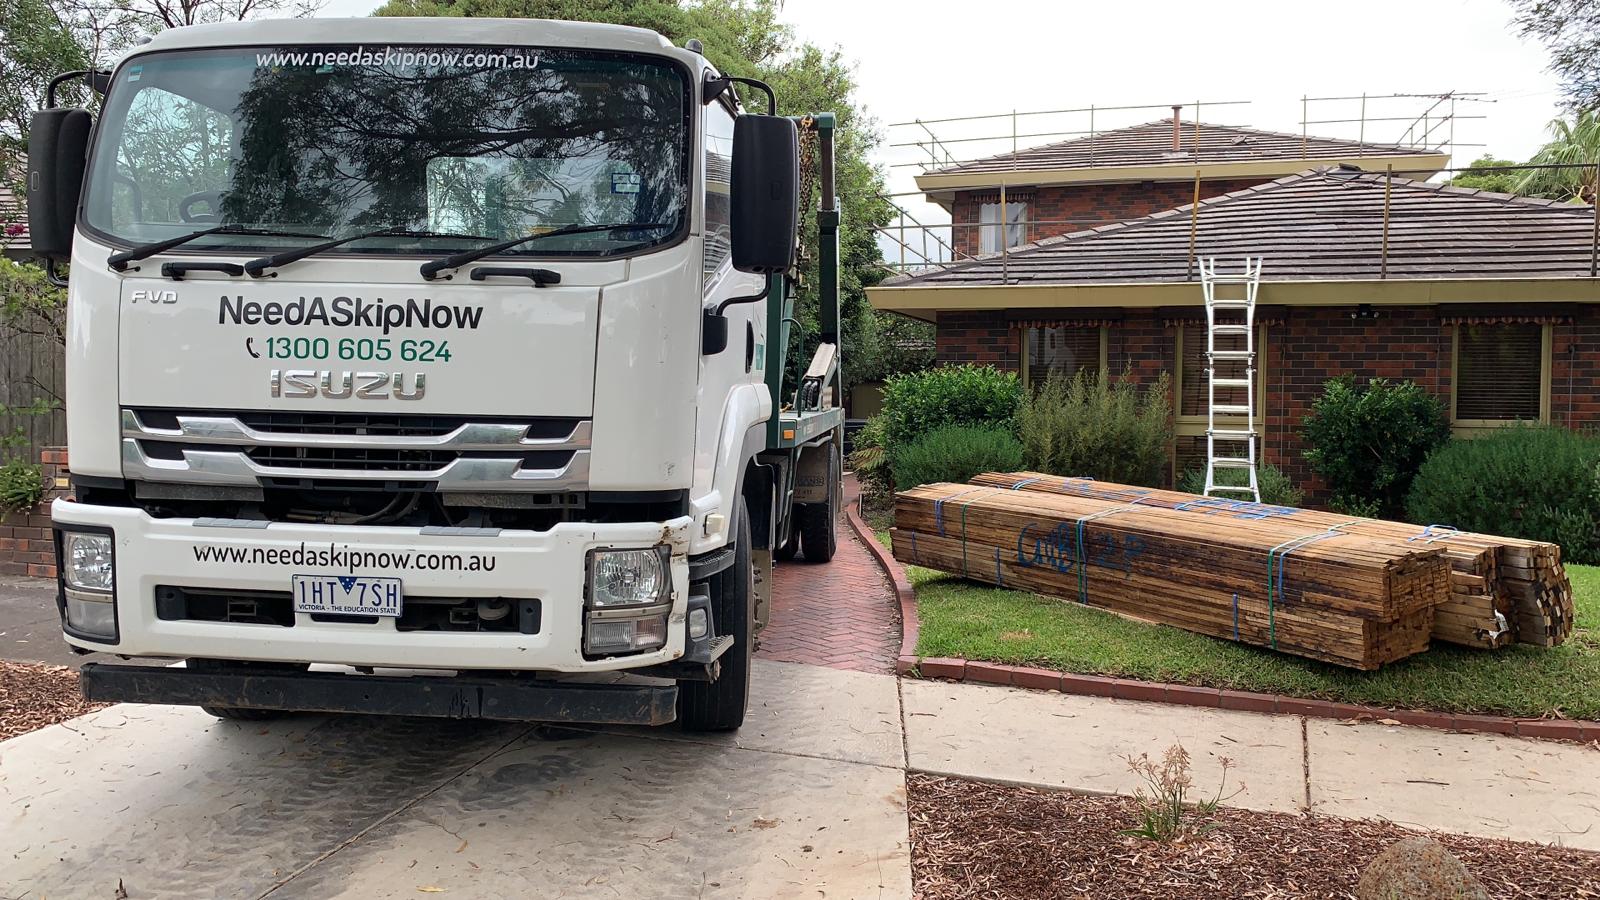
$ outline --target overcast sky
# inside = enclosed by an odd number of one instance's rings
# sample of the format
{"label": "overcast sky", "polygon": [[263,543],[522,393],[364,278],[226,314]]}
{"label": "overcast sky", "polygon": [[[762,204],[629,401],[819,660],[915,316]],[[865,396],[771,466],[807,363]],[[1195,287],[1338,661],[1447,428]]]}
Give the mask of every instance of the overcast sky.
{"label": "overcast sky", "polygon": [[[802,38],[826,46],[838,45],[856,65],[861,100],[891,143],[916,139],[916,129],[888,127],[905,121],[1036,110],[1250,100],[1248,104],[1202,110],[1203,120],[1300,133],[1301,97],[1483,91],[1492,103],[1457,103],[1455,129],[1458,165],[1486,152],[1522,161],[1538,147],[1560,99],[1542,45],[1518,38],[1509,26],[1510,8],[1504,0],[1344,0],[1338,3],[1268,2],[1085,2],[1074,0],[786,0],[783,14]],[[1022,133],[1086,130],[1087,114],[1020,118]],[[1010,119],[934,126],[942,139],[1011,133]],[[1422,112],[1427,100],[1368,101],[1367,115],[1410,118]],[[1170,116],[1164,109],[1096,113],[1096,130]],[[1357,118],[1360,103],[1313,103],[1310,120]],[[377,5],[371,0],[332,0],[322,15],[361,15]],[[1367,140],[1398,141],[1406,123],[1369,122]],[[984,155],[1009,149],[1009,139],[1001,144],[951,144],[960,155]],[[1309,125],[1310,133],[1357,138],[1356,124]],[[886,165],[914,161],[917,150],[885,148],[879,156]],[[890,189],[910,192],[912,168],[891,168]],[[918,206],[919,217],[937,217],[935,212]]]}

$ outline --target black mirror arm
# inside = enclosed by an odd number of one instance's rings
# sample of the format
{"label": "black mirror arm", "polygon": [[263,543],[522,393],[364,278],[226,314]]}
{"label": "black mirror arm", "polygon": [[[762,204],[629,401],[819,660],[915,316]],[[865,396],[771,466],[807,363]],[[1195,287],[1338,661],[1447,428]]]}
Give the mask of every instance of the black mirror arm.
{"label": "black mirror arm", "polygon": [[66,277],[61,274],[57,267],[57,261],[53,259],[46,259],[44,268],[47,280],[53,285],[57,287],[68,287],[68,281]]}
{"label": "black mirror arm", "polygon": [[758,293],[728,298],[719,303],[712,314],[716,316],[723,316],[728,306],[755,302],[766,299],[768,295],[768,289],[764,289]]}
{"label": "black mirror arm", "polygon": [[111,72],[103,70],[89,70],[85,69],[65,72],[54,77],[48,84],[46,94],[46,107],[53,107],[57,106],[56,97],[56,91],[63,84],[68,81],[79,78],[83,78],[90,89],[96,93],[103,95],[110,86]]}
{"label": "black mirror arm", "polygon": [[775,93],[769,85],[757,79],[725,75],[714,78],[706,79],[703,98],[703,102],[708,104],[714,101],[724,93],[730,85],[736,83],[750,85],[765,93],[768,100],[768,115],[776,115],[776,104]]}

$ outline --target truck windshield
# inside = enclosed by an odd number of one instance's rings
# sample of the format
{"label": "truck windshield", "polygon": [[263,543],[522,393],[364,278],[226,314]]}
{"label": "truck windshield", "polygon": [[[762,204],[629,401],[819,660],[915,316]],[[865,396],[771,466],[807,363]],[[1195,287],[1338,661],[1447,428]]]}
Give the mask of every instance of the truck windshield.
{"label": "truck windshield", "polygon": [[120,244],[148,244],[214,226],[236,226],[184,243],[184,250],[277,251],[306,243],[295,237],[241,233],[241,229],[313,233],[331,238],[389,229],[398,232],[329,248],[326,253],[434,255],[462,251],[464,242],[495,243],[584,223],[667,223],[668,228],[575,232],[507,248],[500,255],[603,256],[630,253],[677,238],[687,221],[688,95],[683,72],[665,60],[629,54],[522,48],[317,46],[303,48],[237,48],[148,54],[120,67],[103,112],[85,201],[87,225]]}

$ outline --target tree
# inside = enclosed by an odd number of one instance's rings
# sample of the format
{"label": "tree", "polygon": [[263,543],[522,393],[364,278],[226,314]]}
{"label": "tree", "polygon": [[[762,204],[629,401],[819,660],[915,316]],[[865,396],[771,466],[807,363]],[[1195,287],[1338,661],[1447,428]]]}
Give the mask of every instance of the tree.
{"label": "tree", "polygon": [[[881,137],[854,99],[855,83],[852,68],[837,48],[826,49],[798,40],[790,28],[780,22],[778,0],[391,0],[374,14],[382,16],[460,16],[564,19],[628,25],[650,29],[679,44],[691,38],[700,39],[707,57],[725,73],[768,81],[778,96],[780,114],[793,115],[832,110],[839,117],[836,135],[836,186],[841,203],[840,272],[846,387],[927,364],[932,354],[905,351],[905,346],[931,345],[930,329],[915,323],[893,321],[869,308],[864,291],[886,277],[874,230],[888,224],[893,208],[883,196],[883,175],[868,159]],[[816,260],[805,262],[796,311],[797,328],[789,348],[789,382],[796,382],[814,349],[818,323]],[[815,246],[815,220],[807,219],[806,246]],[[883,333],[898,335],[893,341],[881,340]]]}
{"label": "tree", "polygon": [[1577,113],[1593,111],[1600,106],[1600,5],[1591,0],[1511,0],[1516,13],[1512,23],[1520,29],[1520,35],[1537,37],[1551,53],[1550,70],[1559,77],[1568,109]]}
{"label": "tree", "polygon": [[[22,194],[22,158],[25,151],[28,125],[32,115],[42,104],[44,90],[50,79],[61,72],[86,67],[86,59],[72,34],[45,0],[0,0],[0,181],[18,196]],[[0,229],[11,223],[0,222]]]}
{"label": "tree", "polygon": [[1600,110],[1590,110],[1576,115],[1573,120],[1557,119],[1550,122],[1549,129],[1552,140],[1544,145],[1529,161],[1530,165],[1582,166],[1583,168],[1535,169],[1522,172],[1516,182],[1515,192],[1524,195],[1585,202],[1593,202],[1595,198],[1596,171],[1593,164],[1600,159]]}
{"label": "tree", "polygon": [[1487,153],[1473,161],[1472,168],[1460,172],[1447,183],[1451,186],[1503,193],[1514,193],[1517,180],[1522,173],[1514,171],[1491,171],[1495,167],[1517,166],[1515,161],[1495,158]]}

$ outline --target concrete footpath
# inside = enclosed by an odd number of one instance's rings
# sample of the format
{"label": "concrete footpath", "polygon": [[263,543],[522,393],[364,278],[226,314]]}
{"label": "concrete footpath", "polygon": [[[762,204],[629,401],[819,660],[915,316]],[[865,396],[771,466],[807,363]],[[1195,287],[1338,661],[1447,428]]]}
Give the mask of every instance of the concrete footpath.
{"label": "concrete footpath", "polygon": [[1197,790],[1215,786],[1222,756],[1231,757],[1245,789],[1230,802],[1243,808],[1387,819],[1408,825],[1600,850],[1600,751],[1530,740],[1082,697],[979,685],[919,681],[820,667],[758,661],[756,707],[739,734],[706,740],[669,729],[567,729],[446,721],[307,716],[266,723],[222,723],[194,710],[119,706],[0,744],[0,897],[111,896],[120,878],[130,897],[386,898],[439,892],[468,897],[910,897],[904,771],[911,770],[1090,792],[1129,792],[1135,784],[1123,758],[1181,743],[1193,754]]}

